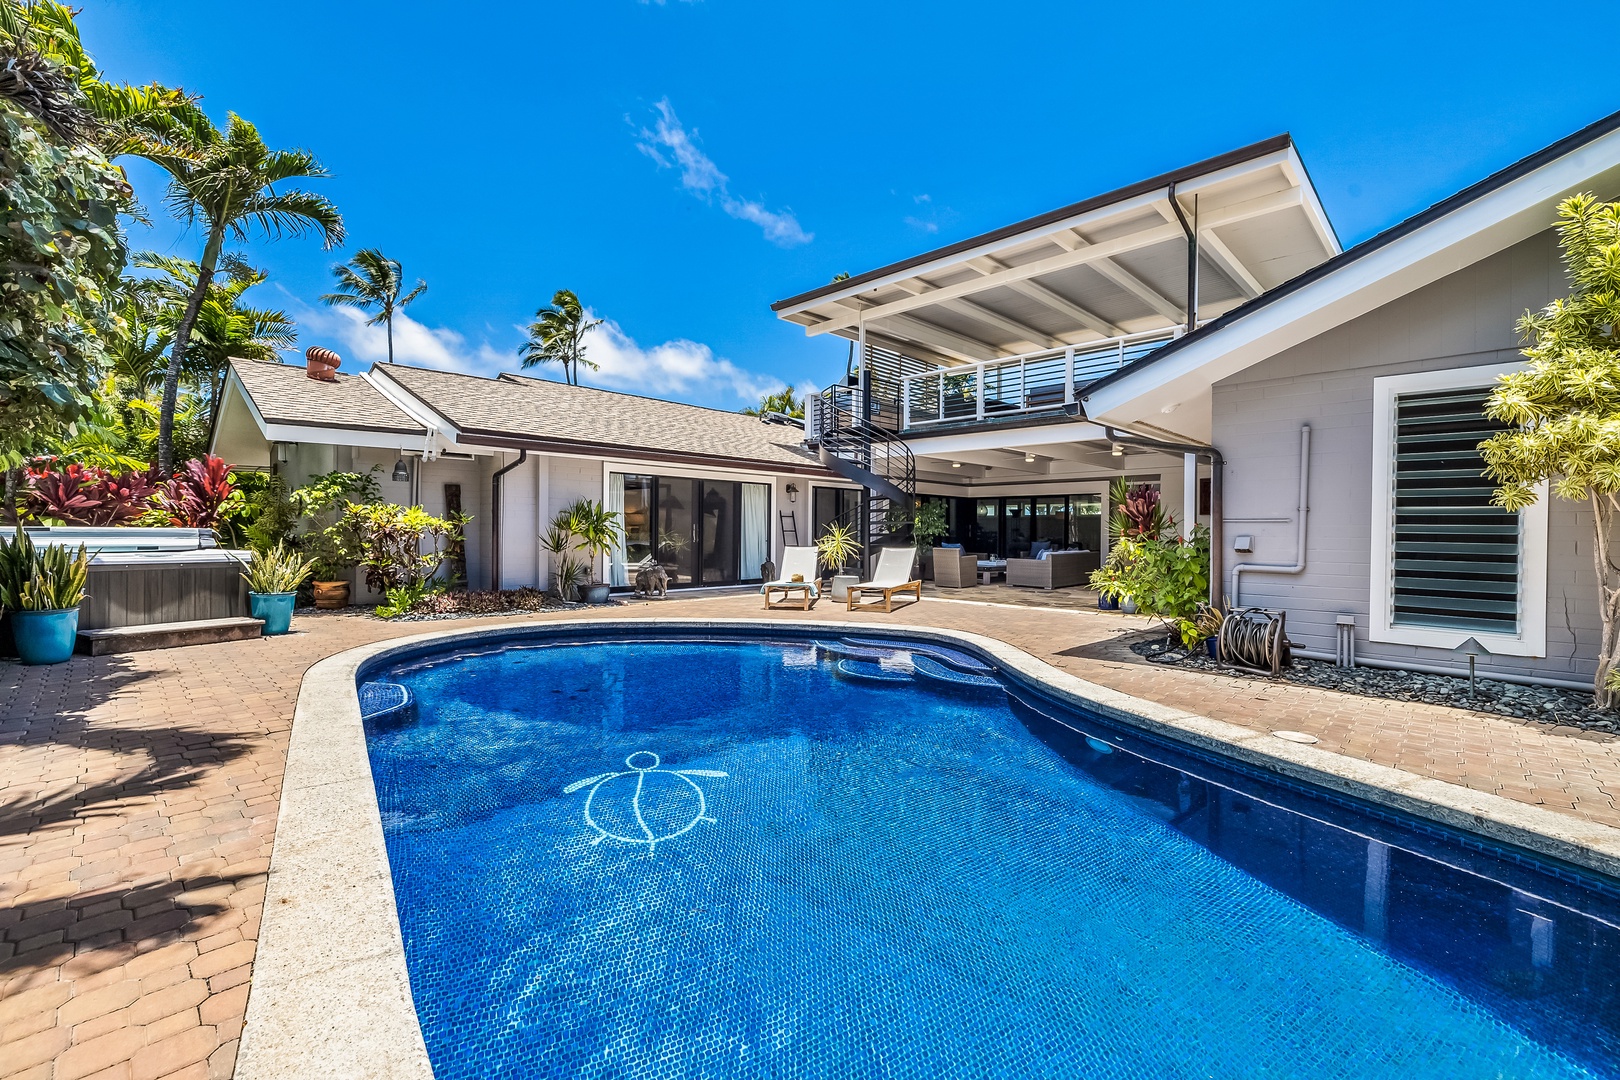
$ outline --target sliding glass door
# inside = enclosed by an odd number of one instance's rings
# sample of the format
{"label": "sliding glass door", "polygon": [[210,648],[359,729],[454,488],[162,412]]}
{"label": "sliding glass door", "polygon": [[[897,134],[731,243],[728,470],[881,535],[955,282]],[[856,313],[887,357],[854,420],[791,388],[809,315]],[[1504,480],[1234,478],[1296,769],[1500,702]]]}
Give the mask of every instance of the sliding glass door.
{"label": "sliding glass door", "polygon": [[761,565],[768,557],[769,484],[691,478],[612,473],[609,485],[609,507],[620,511],[625,532],[623,549],[613,554],[614,585],[633,584],[634,568],[650,555],[664,568],[672,588],[733,585],[761,580]]}

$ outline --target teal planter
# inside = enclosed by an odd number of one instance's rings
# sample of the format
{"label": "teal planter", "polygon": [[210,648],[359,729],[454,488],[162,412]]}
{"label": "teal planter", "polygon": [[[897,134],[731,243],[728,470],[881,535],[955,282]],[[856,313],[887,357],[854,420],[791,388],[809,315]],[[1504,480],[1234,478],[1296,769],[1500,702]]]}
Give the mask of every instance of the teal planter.
{"label": "teal planter", "polygon": [[65,662],[72,656],[79,624],[79,609],[72,608],[40,611],[15,611],[11,613],[11,625],[17,653],[25,665],[45,665]]}
{"label": "teal planter", "polygon": [[288,633],[296,599],[296,592],[276,593],[263,593],[249,592],[250,610],[251,616],[264,622],[262,633],[266,636],[280,635]]}

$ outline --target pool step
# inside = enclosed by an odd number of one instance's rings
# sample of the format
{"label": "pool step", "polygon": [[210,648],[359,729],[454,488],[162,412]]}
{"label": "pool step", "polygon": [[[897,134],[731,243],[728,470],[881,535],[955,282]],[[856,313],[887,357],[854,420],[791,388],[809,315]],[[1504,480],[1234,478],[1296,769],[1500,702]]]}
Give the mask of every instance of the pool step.
{"label": "pool step", "polygon": [[913,682],[912,676],[904,672],[885,668],[876,663],[860,660],[845,659],[837,661],[836,672],[848,677],[863,681],[896,684]]}
{"label": "pool step", "polygon": [[913,657],[913,666],[916,674],[926,679],[963,688],[991,691],[1001,691],[1005,689],[999,681],[991,677],[964,672],[951,668],[927,656],[919,654]]}
{"label": "pool step", "polygon": [[262,620],[245,617],[224,618],[83,630],[78,632],[74,650],[82,655],[96,655],[119,654],[259,638],[264,624]]}
{"label": "pool step", "polygon": [[377,723],[403,720],[407,718],[414,705],[414,700],[408,689],[400,684],[382,681],[372,681],[361,685],[359,692],[359,698],[362,720]]}
{"label": "pool step", "polygon": [[966,652],[932,643],[907,643],[902,646],[880,640],[851,637],[842,640],[848,644],[865,648],[904,649],[920,655],[927,656],[957,670],[977,675],[993,675],[994,669]]}
{"label": "pool step", "polygon": [[817,640],[815,644],[823,652],[833,657],[875,664],[884,660],[898,659],[903,663],[909,663],[910,651],[893,646],[869,647],[854,645],[844,641]]}

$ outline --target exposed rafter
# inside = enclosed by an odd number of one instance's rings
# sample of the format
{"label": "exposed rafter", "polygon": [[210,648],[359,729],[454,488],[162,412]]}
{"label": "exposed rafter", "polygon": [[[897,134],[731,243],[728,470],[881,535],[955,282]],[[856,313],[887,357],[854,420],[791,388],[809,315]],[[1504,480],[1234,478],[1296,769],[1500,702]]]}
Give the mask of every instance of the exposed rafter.
{"label": "exposed rafter", "polygon": [[1236,283],[1247,299],[1253,299],[1266,289],[1212,229],[1199,229],[1200,247],[1222,271]]}
{"label": "exposed rafter", "polygon": [[[1159,315],[1174,322],[1185,321],[1185,312],[1175,303],[1119,265],[1111,258],[1094,259],[1090,264],[1090,268],[1140,300]],[[1052,237],[1053,242],[1069,251],[1083,250],[1092,246],[1088,240],[1074,232],[1058,233]]]}
{"label": "exposed rafter", "polygon": [[1060,339],[1012,318],[992,310],[980,303],[964,299],[947,301],[943,306],[960,312],[968,317],[1013,335],[1015,341],[1028,343],[1036,348],[1058,348],[1065,344]]}
{"label": "exposed rafter", "polygon": [[[1122,328],[1084,308],[1034,280],[1007,281],[1004,287],[1057,312],[1104,337],[1122,336],[1125,332]],[[967,265],[984,275],[999,273],[1007,269],[1007,265],[990,256],[982,256],[968,261]]]}

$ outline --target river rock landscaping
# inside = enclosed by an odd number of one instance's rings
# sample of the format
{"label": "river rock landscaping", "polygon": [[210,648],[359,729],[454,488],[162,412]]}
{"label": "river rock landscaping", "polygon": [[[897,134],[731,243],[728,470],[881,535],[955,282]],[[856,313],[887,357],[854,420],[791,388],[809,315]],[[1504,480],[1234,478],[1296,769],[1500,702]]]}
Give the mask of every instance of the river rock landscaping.
{"label": "river rock landscaping", "polygon": [[[1360,696],[1452,706],[1540,724],[1561,725],[1599,733],[1620,734],[1620,715],[1594,707],[1589,693],[1503,682],[1480,675],[1476,678],[1474,696],[1470,697],[1467,678],[1376,668],[1345,669],[1328,662],[1297,658],[1277,679]],[[1236,675],[1272,681],[1270,674],[1238,668],[1211,659],[1200,649],[1189,653],[1174,636],[1156,636],[1131,643],[1130,650],[1151,662],[1218,674]]]}

